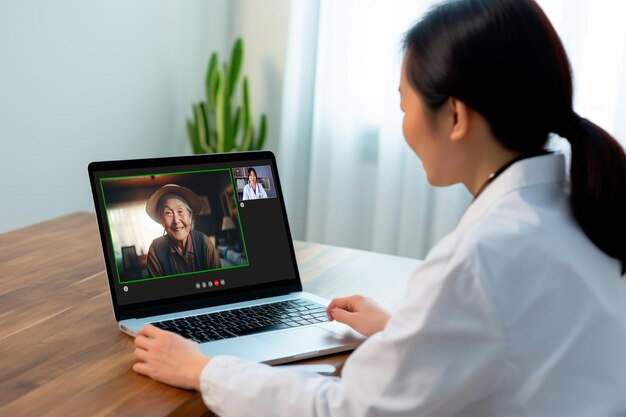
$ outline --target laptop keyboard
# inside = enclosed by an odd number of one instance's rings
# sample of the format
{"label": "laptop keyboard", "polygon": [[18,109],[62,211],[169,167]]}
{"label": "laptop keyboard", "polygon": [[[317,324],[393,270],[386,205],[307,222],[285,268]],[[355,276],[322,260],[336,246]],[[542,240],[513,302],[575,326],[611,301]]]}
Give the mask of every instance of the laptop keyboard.
{"label": "laptop keyboard", "polygon": [[325,307],[304,299],[292,300],[255,306],[175,319],[152,323],[156,327],[173,332],[199,343],[253,334],[263,332],[303,326],[327,321]]}

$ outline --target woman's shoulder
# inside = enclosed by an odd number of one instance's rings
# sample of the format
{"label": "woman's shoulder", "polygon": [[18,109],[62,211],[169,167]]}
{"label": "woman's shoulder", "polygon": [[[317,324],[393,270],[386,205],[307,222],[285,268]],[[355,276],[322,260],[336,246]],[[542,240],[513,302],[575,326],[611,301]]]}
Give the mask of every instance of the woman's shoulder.
{"label": "woman's shoulder", "polygon": [[190,233],[195,239],[198,239],[206,241],[211,239],[206,235],[206,234],[198,230],[191,230]]}
{"label": "woman's shoulder", "polygon": [[492,207],[479,218],[467,223],[462,222],[450,233],[438,242],[429,253],[427,258],[438,259],[447,264],[449,268],[455,267],[474,271],[487,280],[492,275],[498,275],[512,269],[531,267],[525,265],[526,259],[532,259],[543,255],[544,260],[554,249],[548,248],[545,243],[547,234],[576,235],[576,230],[572,231],[573,225],[569,225],[569,220],[557,213],[551,213],[528,207],[521,210],[509,201],[504,200]]}
{"label": "woman's shoulder", "polygon": [[568,197],[567,193],[553,187],[546,187],[540,190],[536,187],[532,189],[522,189],[511,192],[501,197],[479,217],[466,224],[462,222],[455,232],[459,234],[459,243],[467,248],[479,248],[490,249],[502,252],[510,243],[517,242],[514,246],[518,248],[531,246],[545,236],[549,234],[570,235],[579,235],[579,229],[569,209]]}
{"label": "woman's shoulder", "polygon": [[585,264],[602,265],[605,260],[601,253],[595,249],[573,218],[568,208],[567,199],[554,198],[550,201],[546,199],[532,201],[532,195],[522,193],[513,193],[495,204],[478,219],[468,224],[462,224],[451,235],[441,254],[446,255],[473,272],[481,281],[483,285],[495,294],[506,293],[521,279],[528,285],[539,284],[550,275],[550,280],[563,279],[568,276],[573,280],[571,270],[582,271]]}
{"label": "woman's shoulder", "polygon": [[154,239],[150,245],[150,249],[151,248],[159,246],[166,244],[168,244],[168,235],[164,235]]}
{"label": "woman's shoulder", "polygon": [[209,236],[202,232],[196,230],[192,230],[191,232],[194,237],[200,241],[204,242],[207,248],[213,248],[216,246],[215,245]]}

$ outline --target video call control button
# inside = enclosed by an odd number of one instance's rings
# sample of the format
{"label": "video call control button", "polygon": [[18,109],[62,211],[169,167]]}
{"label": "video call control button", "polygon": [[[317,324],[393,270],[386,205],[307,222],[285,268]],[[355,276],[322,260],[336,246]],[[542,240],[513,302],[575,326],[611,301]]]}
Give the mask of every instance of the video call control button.
{"label": "video call control button", "polygon": [[123,289],[124,292],[128,292],[128,286],[124,286]]}
{"label": "video call control button", "polygon": [[202,282],[202,288],[206,288],[207,287],[207,283],[206,282]]}
{"label": "video call control button", "polygon": [[200,289],[201,287],[201,285],[198,281],[195,285],[197,289]]}
{"label": "video call control button", "polygon": [[209,281],[208,284],[209,287],[213,287],[213,282],[211,281]]}
{"label": "video call control button", "polygon": [[220,282],[221,285],[225,285],[225,280],[223,279],[221,279]]}
{"label": "video call control button", "polygon": [[213,284],[217,287],[218,285],[219,287],[220,283],[218,280],[214,280]]}

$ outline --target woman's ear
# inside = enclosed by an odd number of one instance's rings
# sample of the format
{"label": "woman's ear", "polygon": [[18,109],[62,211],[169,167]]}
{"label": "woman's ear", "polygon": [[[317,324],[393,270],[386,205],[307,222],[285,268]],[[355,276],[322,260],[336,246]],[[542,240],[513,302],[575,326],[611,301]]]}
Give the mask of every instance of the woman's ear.
{"label": "woman's ear", "polygon": [[470,110],[465,103],[455,98],[450,98],[449,103],[450,113],[452,117],[452,127],[450,137],[451,141],[456,141],[464,139],[467,135],[470,128]]}

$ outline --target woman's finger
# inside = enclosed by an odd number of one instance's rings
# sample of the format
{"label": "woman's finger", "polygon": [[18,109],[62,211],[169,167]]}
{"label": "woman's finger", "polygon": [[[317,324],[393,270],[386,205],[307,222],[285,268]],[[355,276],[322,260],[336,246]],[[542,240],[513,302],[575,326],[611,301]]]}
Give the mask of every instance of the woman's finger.
{"label": "woman's finger", "polygon": [[346,301],[347,297],[342,297],[344,298],[336,298],[332,300],[329,304],[326,309],[326,313],[327,317],[329,320],[333,320],[332,311],[333,309],[338,308],[344,308]]}
{"label": "woman's finger", "polygon": [[326,308],[326,315],[329,320],[332,320],[331,310],[336,307],[335,300],[336,299],[333,299]]}
{"label": "woman's finger", "polygon": [[156,337],[159,333],[164,332],[153,325],[147,324],[140,329],[137,335],[142,335],[147,337],[152,338]]}
{"label": "woman's finger", "polygon": [[152,341],[152,340],[147,337],[143,335],[137,335],[134,341],[135,347],[144,349],[148,349]]}
{"label": "woman's finger", "polygon": [[148,351],[143,349],[137,348],[134,352],[134,356],[136,360],[142,362],[146,362],[148,359],[149,355]]}
{"label": "woman's finger", "polygon": [[339,322],[347,325],[352,328],[354,328],[356,315],[343,309],[339,308],[334,308],[331,312],[333,319]]}
{"label": "woman's finger", "polygon": [[331,313],[332,309],[336,308],[337,306],[338,300],[340,300],[341,299],[335,298],[330,302],[326,309],[326,314],[328,319],[331,320],[332,320],[332,315]]}
{"label": "woman's finger", "polygon": [[348,309],[353,305],[355,300],[358,296],[352,295],[354,296],[346,297],[342,297],[333,299],[329,305],[328,309],[332,311],[332,308],[337,308]]}
{"label": "woman's finger", "polygon": [[326,310],[327,317],[332,321],[333,317],[332,310],[338,308],[345,310],[349,312],[353,312],[356,311],[356,305],[357,301],[361,299],[362,297],[358,295],[351,295],[353,296],[337,298],[333,299],[329,305]]}
{"label": "woman's finger", "polygon": [[148,376],[149,370],[148,364],[141,362],[136,362],[132,367],[135,372],[139,374]]}

